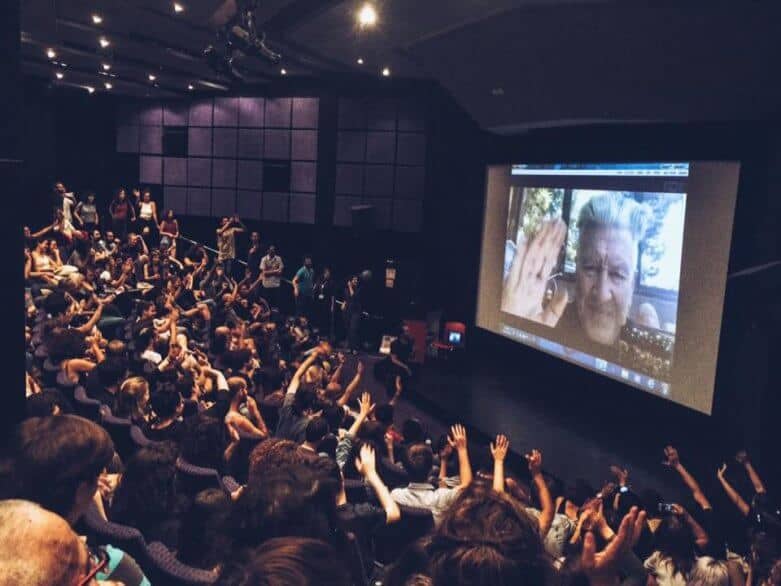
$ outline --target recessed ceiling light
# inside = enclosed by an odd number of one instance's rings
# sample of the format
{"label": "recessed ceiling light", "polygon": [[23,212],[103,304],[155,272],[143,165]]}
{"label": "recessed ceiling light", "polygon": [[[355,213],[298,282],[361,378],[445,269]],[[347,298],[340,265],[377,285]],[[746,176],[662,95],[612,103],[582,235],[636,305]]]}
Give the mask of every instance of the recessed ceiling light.
{"label": "recessed ceiling light", "polygon": [[285,75],[287,74],[287,70],[284,68],[283,67],[280,71],[281,75]]}
{"label": "recessed ceiling light", "polygon": [[52,48],[48,48],[46,51],[47,57],[50,59],[55,59],[57,55],[56,51]]}
{"label": "recessed ceiling light", "polygon": [[105,63],[102,64],[102,69],[105,71],[109,71],[111,68],[111,64]]}
{"label": "recessed ceiling light", "polygon": [[188,85],[188,90],[190,90],[191,91],[195,89],[193,85],[191,84]]}
{"label": "recessed ceiling light", "polygon": [[357,60],[357,64],[362,65],[364,64],[364,60],[363,59],[359,57]]}
{"label": "recessed ceiling light", "polygon": [[110,45],[110,41],[105,37],[100,37],[99,39],[99,43],[102,48],[106,48]]}
{"label": "recessed ceiling light", "polygon": [[375,8],[371,3],[367,2],[362,7],[358,13],[358,21],[361,27],[370,27],[375,25],[377,21],[377,13]]}
{"label": "recessed ceiling light", "polygon": [[94,93],[95,89],[94,87],[89,86],[85,86],[85,88],[88,92],[90,94]]}
{"label": "recessed ceiling light", "polygon": [[105,82],[104,85],[104,87],[108,90],[112,89],[113,87],[112,83],[108,82]]}
{"label": "recessed ceiling light", "polygon": [[152,74],[149,74],[148,77],[149,81],[154,81],[156,80],[156,76]]}
{"label": "recessed ceiling light", "polygon": [[64,74],[61,72],[56,72],[55,75],[58,80],[62,80],[64,78]]}
{"label": "recessed ceiling light", "polygon": [[59,64],[62,68],[66,68],[69,66],[66,63],[62,62],[60,62]]}
{"label": "recessed ceiling light", "polygon": [[184,6],[178,2],[174,2],[173,6],[174,10],[176,13],[180,13],[184,11]]}
{"label": "recessed ceiling light", "polygon": [[382,76],[386,77],[390,76],[391,71],[390,70],[388,67],[384,67],[382,71]]}
{"label": "recessed ceiling light", "polygon": [[103,17],[98,14],[92,14],[91,19],[92,17],[92,22],[96,25],[100,25],[103,21]]}

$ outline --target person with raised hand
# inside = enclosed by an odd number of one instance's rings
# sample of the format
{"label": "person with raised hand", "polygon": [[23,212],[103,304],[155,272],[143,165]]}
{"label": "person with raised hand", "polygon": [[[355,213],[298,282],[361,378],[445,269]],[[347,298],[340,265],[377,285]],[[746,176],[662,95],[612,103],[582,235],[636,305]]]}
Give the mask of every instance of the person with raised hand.
{"label": "person with raised hand", "polygon": [[531,452],[525,455],[527,461],[533,484],[537,491],[538,498],[541,506],[541,511],[538,520],[540,535],[544,540],[552,525],[555,511],[554,504],[542,472],[542,453],[534,448]]}
{"label": "person with raised hand", "polygon": [[368,417],[373,411],[375,407],[370,393],[364,391],[359,400],[359,409],[350,428],[340,437],[337,445],[335,458],[339,468],[343,470],[349,459],[352,452],[354,442],[360,428]]}
{"label": "person with raised hand", "polygon": [[723,463],[717,470],[716,474],[718,479],[729,499],[738,509],[743,516],[748,516],[751,507],[748,504],[731,484],[726,477],[727,463]]}
{"label": "person with raised hand", "polygon": [[505,492],[505,481],[504,462],[508,452],[510,443],[506,436],[500,434],[496,436],[495,443],[490,443],[490,451],[494,462],[493,481],[493,489],[499,492]]}
{"label": "person with raised hand", "polygon": [[[618,530],[613,537],[602,550],[598,551],[596,539],[593,531],[589,530],[584,534],[581,554],[577,563],[581,572],[586,575],[591,586],[611,586],[621,583],[641,584],[645,582],[644,570],[641,563],[631,551],[639,539],[646,521],[646,515],[644,511],[639,511],[637,507],[632,507],[622,520]],[[621,574],[626,576],[622,582],[620,578]]]}
{"label": "person with raised hand", "polygon": [[361,448],[359,456],[355,460],[355,465],[357,470],[361,475],[366,483],[371,486],[379,502],[386,514],[386,524],[397,522],[401,517],[401,512],[396,502],[392,499],[389,491],[377,472],[376,467],[376,458],[374,448],[369,444],[364,444]]}
{"label": "person with raised hand", "polygon": [[693,498],[703,510],[708,511],[713,508],[701,489],[699,484],[683,465],[680,460],[679,454],[676,448],[671,445],[669,445],[664,448],[665,458],[663,465],[675,470],[681,477],[684,482],[690,490]]}

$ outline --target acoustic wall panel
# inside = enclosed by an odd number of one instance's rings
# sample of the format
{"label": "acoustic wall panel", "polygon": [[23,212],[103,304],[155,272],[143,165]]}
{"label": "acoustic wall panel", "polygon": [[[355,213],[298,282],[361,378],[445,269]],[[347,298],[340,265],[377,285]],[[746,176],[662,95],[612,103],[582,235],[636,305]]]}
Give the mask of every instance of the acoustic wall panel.
{"label": "acoustic wall panel", "polygon": [[303,128],[314,129],[318,128],[319,106],[319,100],[316,98],[294,98],[292,108],[292,128]]}
{"label": "acoustic wall panel", "polygon": [[190,103],[189,116],[189,126],[212,127],[213,123],[213,101],[211,98],[207,98]]}
{"label": "acoustic wall panel", "polygon": [[162,154],[162,150],[163,126],[156,126],[154,127],[140,127],[144,130],[141,131],[139,149],[141,153],[158,154]]}
{"label": "acoustic wall panel", "polygon": [[213,159],[212,172],[212,187],[232,188],[236,188],[236,179],[237,171],[236,160],[230,159]]}
{"label": "acoustic wall panel", "polygon": [[189,215],[200,216],[211,216],[211,188],[195,187],[197,188],[191,187],[188,190],[188,199],[187,212]]}
{"label": "acoustic wall panel", "polygon": [[154,126],[163,126],[163,109],[161,105],[157,103],[144,102],[140,107],[140,111],[139,120],[141,125]]}
{"label": "acoustic wall panel", "polygon": [[139,181],[142,183],[158,185],[162,183],[162,157],[156,156],[141,156],[139,160]]}
{"label": "acoustic wall panel", "polygon": [[210,187],[211,185],[211,159],[201,158],[188,158],[187,179],[189,186]]}
{"label": "acoustic wall panel", "polygon": [[291,136],[289,130],[273,129],[266,129],[264,133],[264,157],[275,159],[290,159],[290,140]]}
{"label": "acoustic wall panel", "polygon": [[238,157],[242,158],[261,159],[263,155],[263,131],[259,129],[240,128],[238,131]]}
{"label": "acoustic wall panel", "polygon": [[366,162],[375,163],[384,163],[393,164],[395,156],[396,133],[390,132],[367,132],[366,155]]}
{"label": "acoustic wall panel", "polygon": [[263,166],[261,161],[247,160],[237,160],[237,185],[239,189],[256,190],[260,191],[262,188],[262,178]]}
{"label": "acoustic wall panel", "polygon": [[238,126],[239,114],[239,99],[235,97],[219,97],[214,99],[214,127],[234,127]]}
{"label": "acoustic wall panel", "polygon": [[290,195],[290,212],[289,221],[294,223],[311,224],[315,224],[315,196],[312,194],[299,194],[295,193]]}
{"label": "acoustic wall panel", "polygon": [[183,215],[187,214],[187,187],[171,186],[165,186],[164,191],[164,209],[172,209],[176,215]]}
{"label": "acoustic wall panel", "polygon": [[337,137],[337,161],[344,162],[362,162],[365,160],[366,148],[366,132],[360,131],[339,131]]}
{"label": "acoustic wall panel", "polygon": [[187,126],[188,115],[189,111],[188,105],[184,102],[172,102],[164,105],[163,110],[163,126]]}
{"label": "acoustic wall panel", "polygon": [[265,111],[265,100],[261,97],[239,97],[239,127],[260,128],[264,127]]}
{"label": "acoustic wall panel", "polygon": [[188,130],[188,154],[191,156],[211,156],[212,152],[212,142],[213,138],[212,133],[212,128],[200,127],[190,127]]}
{"label": "acoustic wall panel", "polygon": [[291,98],[266,98],[265,126],[268,128],[289,128],[291,125],[291,114],[292,102]]}
{"label": "acoustic wall panel", "polygon": [[393,166],[389,165],[367,165],[365,168],[365,174],[364,195],[368,197],[391,197],[394,192],[394,173]]}
{"label": "acoustic wall panel", "polygon": [[267,221],[288,222],[289,193],[278,193],[268,192],[263,194],[262,199],[262,219]]}
{"label": "acoustic wall panel", "polygon": [[411,199],[422,199],[425,187],[425,168],[421,166],[400,166],[396,167],[395,194],[396,198]]}
{"label": "acoustic wall panel", "polygon": [[214,128],[213,133],[213,156],[218,157],[235,159],[237,154],[237,129],[233,128]]}
{"label": "acoustic wall panel", "polygon": [[236,192],[231,189],[216,189],[212,189],[212,215],[217,217],[228,216],[233,216],[236,212]]}
{"label": "acoustic wall panel", "polygon": [[417,133],[398,133],[397,160],[398,164],[415,165],[425,165],[425,152],[426,146],[425,135]]}
{"label": "acoustic wall panel", "polygon": [[422,109],[414,102],[403,100],[398,104],[398,119],[397,126],[399,131],[405,131],[422,132],[425,130],[424,115]]}
{"label": "acoustic wall panel", "polygon": [[363,195],[364,166],[356,164],[343,164],[339,163],[336,169],[336,188],[335,190],[337,194],[352,195]]}
{"label": "acoustic wall panel", "polygon": [[396,131],[396,104],[391,100],[378,100],[368,103],[367,122],[367,128],[374,130],[385,130]]}
{"label": "acoustic wall panel", "polygon": [[257,220],[261,220],[261,208],[262,196],[260,191],[241,190],[237,191],[236,208],[236,212],[243,218],[247,218]]}
{"label": "acoustic wall panel", "polygon": [[119,104],[117,114],[117,120],[119,125],[137,126],[141,124],[140,117],[140,104],[133,102],[129,103],[123,103]]}
{"label": "acoustic wall panel", "polygon": [[164,157],[164,185],[172,185],[187,186],[187,159],[175,157]]}
{"label": "acoustic wall panel", "polygon": [[292,149],[291,156],[293,160],[299,160],[316,161],[318,144],[316,130],[293,130],[291,135],[292,137]]}
{"label": "acoustic wall panel", "polygon": [[316,163],[310,162],[291,162],[291,190],[299,192],[315,193],[316,189]]}
{"label": "acoustic wall panel", "polygon": [[352,225],[352,217],[351,210],[352,206],[359,205],[361,204],[361,197],[339,196],[335,196],[334,209],[334,224],[337,226],[348,227]]}

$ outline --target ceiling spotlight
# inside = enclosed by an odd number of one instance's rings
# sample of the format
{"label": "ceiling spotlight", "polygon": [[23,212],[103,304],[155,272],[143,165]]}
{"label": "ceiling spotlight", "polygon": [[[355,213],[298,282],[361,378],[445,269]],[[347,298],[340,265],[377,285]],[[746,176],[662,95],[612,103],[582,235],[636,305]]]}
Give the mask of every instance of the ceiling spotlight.
{"label": "ceiling spotlight", "polygon": [[56,72],[55,75],[58,80],[62,80],[64,78],[64,74],[61,72]]}
{"label": "ceiling spotlight", "polygon": [[105,81],[104,86],[107,90],[111,90],[113,87],[112,83],[108,82],[106,82]]}
{"label": "ceiling spotlight", "polygon": [[359,57],[357,60],[357,64],[362,65],[364,64],[364,60],[363,59]]}
{"label": "ceiling spotlight", "polygon": [[96,25],[100,25],[103,21],[103,17],[98,14],[92,14],[91,19],[92,17],[92,22]]}
{"label": "ceiling spotlight", "polygon": [[110,45],[110,41],[105,37],[100,37],[99,39],[99,43],[101,47],[105,49],[106,48]]}
{"label": "ceiling spotlight", "polygon": [[367,2],[362,7],[358,13],[358,22],[361,27],[370,27],[375,25],[377,21],[377,14],[376,10],[372,4]]}
{"label": "ceiling spotlight", "polygon": [[66,68],[69,66],[66,63],[62,62],[60,62],[59,64],[62,68]]}
{"label": "ceiling spotlight", "polygon": [[391,72],[389,68],[388,67],[384,67],[382,71],[382,76],[387,77],[389,77]]}
{"label": "ceiling spotlight", "polygon": [[174,10],[176,13],[180,13],[184,11],[184,6],[178,2],[174,2],[173,6]]}
{"label": "ceiling spotlight", "polygon": [[90,86],[85,86],[85,88],[88,92],[89,94],[93,94],[95,90],[95,88]]}
{"label": "ceiling spotlight", "polygon": [[188,86],[188,90],[193,91],[195,89],[194,86],[195,85],[189,84]]}
{"label": "ceiling spotlight", "polygon": [[109,71],[111,68],[111,64],[105,63],[102,64],[102,69],[105,71]]}
{"label": "ceiling spotlight", "polygon": [[56,51],[52,48],[48,48],[46,52],[47,57],[50,59],[55,59],[57,55]]}
{"label": "ceiling spotlight", "polygon": [[281,75],[287,75],[287,70],[284,68],[283,67],[280,71]]}
{"label": "ceiling spotlight", "polygon": [[148,77],[149,81],[155,82],[154,81],[156,80],[156,76],[152,74],[149,74]]}

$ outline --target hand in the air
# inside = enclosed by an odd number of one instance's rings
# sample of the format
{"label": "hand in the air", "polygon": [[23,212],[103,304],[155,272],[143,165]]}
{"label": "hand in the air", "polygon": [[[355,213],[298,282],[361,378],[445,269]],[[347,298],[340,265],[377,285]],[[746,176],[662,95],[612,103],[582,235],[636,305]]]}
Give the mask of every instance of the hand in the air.
{"label": "hand in the air", "polygon": [[503,287],[501,306],[502,311],[553,327],[557,324],[567,304],[568,296],[565,288],[559,288],[553,298],[543,309],[548,280],[557,262],[566,237],[567,226],[559,217],[551,221],[544,222],[535,235],[527,242],[523,236],[519,236],[513,261]]}

